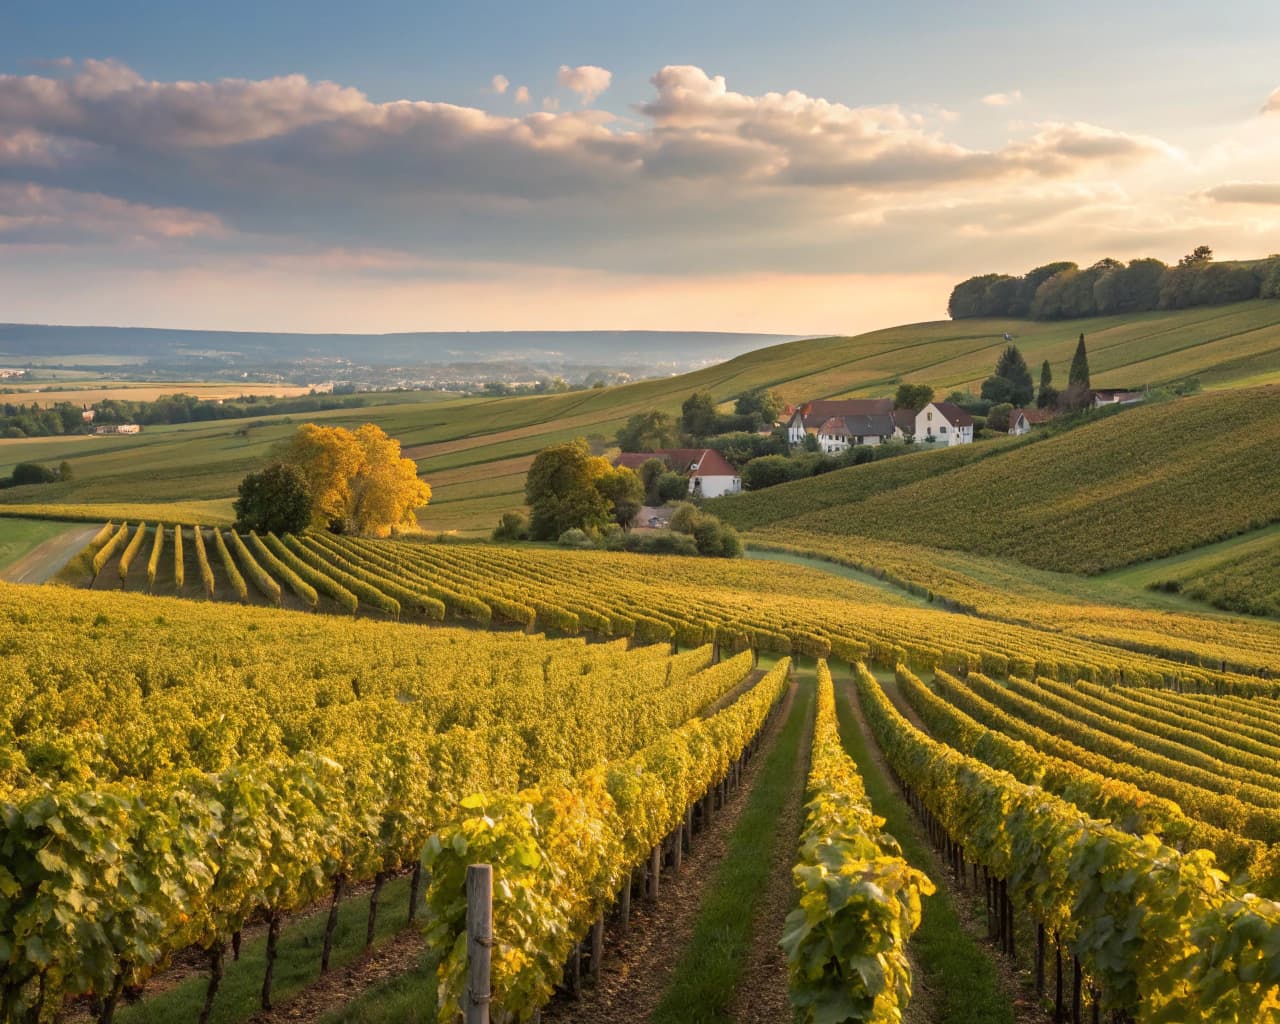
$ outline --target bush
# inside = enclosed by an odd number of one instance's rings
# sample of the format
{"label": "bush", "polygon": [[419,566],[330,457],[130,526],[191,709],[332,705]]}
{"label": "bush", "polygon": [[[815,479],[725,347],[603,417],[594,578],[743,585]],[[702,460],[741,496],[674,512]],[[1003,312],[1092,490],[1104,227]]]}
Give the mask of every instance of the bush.
{"label": "bush", "polygon": [[501,541],[505,540],[514,541],[528,540],[530,535],[530,526],[528,516],[518,511],[510,511],[502,514],[499,524],[492,533],[492,540]]}
{"label": "bush", "polygon": [[31,484],[42,484],[56,482],[59,478],[58,472],[52,468],[35,463],[26,462],[15,465],[11,477],[13,486],[21,486]]}
{"label": "bush", "polygon": [[714,515],[704,512],[689,504],[685,504],[677,508],[671,519],[671,529],[674,534],[692,535],[697,554],[710,557],[740,557],[743,547],[737,531],[722,522]]}
{"label": "bush", "polygon": [[664,472],[658,479],[656,485],[656,493],[661,502],[677,501],[687,497],[689,492],[689,484],[686,478],[681,474],[672,472]]}
{"label": "bush", "polygon": [[560,535],[557,542],[561,547],[578,548],[590,548],[594,546],[593,540],[584,530],[577,528],[570,528]]}
{"label": "bush", "polygon": [[658,554],[696,556],[700,553],[693,537],[684,534],[667,531],[658,531],[640,538],[634,550],[646,554]]}
{"label": "bush", "polygon": [[277,462],[258,472],[247,475],[239,484],[239,496],[233,506],[237,517],[235,527],[236,531],[283,534],[303,532],[310,523],[313,512],[313,500],[311,488],[303,471],[293,464]]}

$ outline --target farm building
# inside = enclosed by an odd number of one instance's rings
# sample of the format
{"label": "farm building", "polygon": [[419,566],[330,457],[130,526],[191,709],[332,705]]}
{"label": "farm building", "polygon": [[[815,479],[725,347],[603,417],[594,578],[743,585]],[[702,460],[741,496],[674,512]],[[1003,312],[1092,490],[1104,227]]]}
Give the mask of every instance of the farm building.
{"label": "farm building", "polygon": [[971,415],[952,402],[931,402],[916,414],[915,437],[917,442],[941,444],[949,446],[971,443],[973,439],[973,420]]}
{"label": "farm building", "polygon": [[624,466],[638,472],[641,466],[650,459],[658,459],[666,464],[670,471],[681,474],[688,479],[690,496],[709,498],[738,493],[741,489],[741,479],[736,470],[722,455],[712,449],[665,449],[642,453],[622,453],[614,461],[614,466]]}
{"label": "farm building", "polygon": [[1029,432],[1033,426],[1043,424],[1048,422],[1056,417],[1056,413],[1048,409],[1030,408],[1026,409],[1016,408],[1009,413],[1009,428],[1007,432],[1011,435],[1020,436]]}

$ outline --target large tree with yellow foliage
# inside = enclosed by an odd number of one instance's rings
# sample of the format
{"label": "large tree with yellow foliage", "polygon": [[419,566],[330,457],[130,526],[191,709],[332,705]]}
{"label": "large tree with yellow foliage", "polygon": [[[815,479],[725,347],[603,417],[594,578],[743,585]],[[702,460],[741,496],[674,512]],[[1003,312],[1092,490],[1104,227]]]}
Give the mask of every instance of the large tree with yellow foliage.
{"label": "large tree with yellow foliage", "polygon": [[386,537],[394,527],[415,525],[414,510],[429,503],[431,487],[417,477],[415,462],[401,456],[400,444],[375,424],[365,424],[354,431],[310,423],[300,426],[283,453],[283,460],[297,467],[307,479],[313,499],[313,525],[339,529],[345,532]]}

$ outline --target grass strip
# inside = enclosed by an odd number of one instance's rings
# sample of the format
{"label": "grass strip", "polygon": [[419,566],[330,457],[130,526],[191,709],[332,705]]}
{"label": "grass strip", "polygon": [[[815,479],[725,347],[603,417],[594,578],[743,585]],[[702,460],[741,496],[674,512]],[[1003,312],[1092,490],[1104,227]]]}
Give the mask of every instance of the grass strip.
{"label": "grass strip", "polygon": [[421,961],[411,970],[365,989],[345,1007],[322,1018],[321,1024],[437,1024],[437,995],[436,956],[430,952],[424,952]]}
{"label": "grass strip", "polygon": [[805,676],[776,742],[753,785],[747,803],[729,839],[727,853],[703,897],[685,956],[681,959],[651,1019],[651,1024],[706,1024],[729,1021],[735,990],[748,961],[754,921],[760,900],[766,890],[772,863],[779,853],[793,858],[798,836],[777,833],[777,821],[794,790],[796,761],[799,757],[814,690],[812,675]]}
{"label": "grass strip", "polygon": [[[273,986],[273,1004],[279,1006],[317,980],[328,904],[302,918],[289,922],[280,934]],[[254,1016],[260,1009],[260,998],[265,966],[266,932],[244,941],[239,961],[232,961],[229,948],[211,1018],[212,1024],[237,1024]],[[208,978],[204,970],[173,988],[121,1009],[115,1016],[119,1024],[173,1024],[180,1021],[197,1021],[203,1004]],[[342,901],[331,960],[331,970],[340,968],[363,952],[369,902],[367,896]],[[375,939],[376,944],[405,928],[409,883],[407,876],[388,881],[381,892]]]}
{"label": "grass strip", "polygon": [[927,843],[910,808],[872,755],[850,705],[848,685],[836,685],[838,719],[844,747],[857,765],[874,812],[885,819],[885,829],[897,839],[909,864],[926,872],[939,884],[935,894],[922,898],[922,923],[911,939],[910,949],[925,976],[936,1019],[951,1024],[1015,1024],[1013,1007],[1002,990],[993,958],[964,927],[947,886],[949,880],[944,868],[930,855]]}

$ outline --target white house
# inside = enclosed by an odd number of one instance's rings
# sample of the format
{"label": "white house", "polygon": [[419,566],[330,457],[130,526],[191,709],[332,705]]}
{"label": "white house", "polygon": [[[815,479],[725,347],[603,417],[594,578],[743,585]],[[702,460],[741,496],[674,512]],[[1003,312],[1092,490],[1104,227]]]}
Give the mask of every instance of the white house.
{"label": "white house", "polygon": [[[829,420],[843,418],[888,417],[892,424],[894,412],[892,399],[843,399],[839,400],[817,400],[796,407],[787,421],[788,440],[793,445],[802,444],[808,434],[817,436]],[[850,436],[858,436],[859,432],[855,429]],[[894,436],[891,429],[888,434],[880,436]],[[860,422],[853,426],[868,426]]]}
{"label": "white house", "polygon": [[953,403],[944,401],[942,402],[931,402],[916,414],[915,427],[915,441],[950,446],[973,443],[973,419],[968,413]]}
{"label": "white house", "polygon": [[1093,404],[1095,408],[1112,405],[1127,405],[1143,402],[1146,396],[1143,392],[1118,389],[1093,389]]}
{"label": "white house", "polygon": [[817,436],[820,451],[830,454],[843,451],[853,446],[876,446],[901,434],[893,415],[876,414],[872,415],[862,415],[834,416],[825,421],[818,429]]}
{"label": "white house", "polygon": [[712,449],[666,449],[643,453],[622,453],[614,461],[614,466],[624,466],[638,472],[645,462],[655,458],[665,463],[671,472],[679,473],[689,479],[689,496],[711,498],[741,492],[741,479],[734,467],[719,453]]}
{"label": "white house", "polygon": [[1029,432],[1033,426],[1046,423],[1055,418],[1055,413],[1048,409],[1032,408],[1025,409],[1017,408],[1010,412],[1008,434],[1016,436],[1021,436]]}

